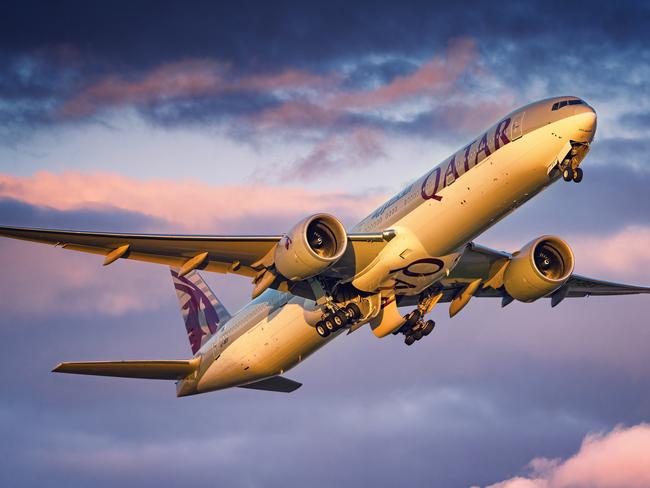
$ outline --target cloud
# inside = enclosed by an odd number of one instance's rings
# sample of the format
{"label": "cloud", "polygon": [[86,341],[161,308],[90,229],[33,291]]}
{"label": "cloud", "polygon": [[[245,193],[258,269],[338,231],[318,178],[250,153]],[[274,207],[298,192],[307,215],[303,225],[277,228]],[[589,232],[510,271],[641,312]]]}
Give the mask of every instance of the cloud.
{"label": "cloud", "polygon": [[398,103],[411,98],[429,95],[438,95],[448,93],[456,88],[459,78],[469,71],[476,70],[476,62],[478,55],[475,41],[470,38],[451,40],[449,46],[443,56],[437,56],[425,62],[413,73],[396,77],[391,81],[374,89],[359,91],[344,92],[334,96],[328,105],[338,109],[372,109]]}
{"label": "cloud", "polygon": [[576,261],[580,268],[595,272],[610,273],[620,276],[635,276],[646,279],[650,274],[650,226],[633,225],[624,228],[617,232],[609,235],[580,235],[569,238],[569,242],[572,246],[576,255]]}
{"label": "cloud", "polygon": [[60,314],[87,316],[96,313],[118,316],[135,311],[155,310],[169,293],[168,280],[152,280],[154,276],[160,276],[161,267],[157,270],[137,264],[119,269],[103,268],[99,259],[75,253],[69,253],[47,246],[15,242],[3,239],[0,245],[0,264],[8,277],[0,282],[0,292],[3,302],[2,311],[12,316],[42,316],[56,312]]}
{"label": "cloud", "polygon": [[384,148],[384,134],[379,131],[367,128],[358,128],[347,134],[332,135],[317,143],[306,156],[298,159],[286,167],[279,175],[278,180],[307,180],[315,176],[332,175],[337,174],[342,170],[357,169],[369,166],[385,155]]}
{"label": "cloud", "polygon": [[[250,232],[255,233],[254,229],[245,224],[249,220],[281,222],[285,225],[311,213],[329,211],[345,221],[358,219],[378,205],[385,196],[377,193],[354,195],[343,192],[314,190],[296,187],[272,186],[262,184],[218,186],[188,179],[184,181],[160,180],[142,181],[112,173],[90,173],[68,172],[57,174],[49,172],[39,172],[32,176],[23,177],[0,174],[0,198],[9,198],[37,206],[41,206],[63,211],[72,211],[82,209],[117,209],[122,211],[133,212],[168,222],[171,228],[215,233],[241,231],[243,225]],[[287,228],[276,228],[274,233],[283,233]]]}
{"label": "cloud", "polygon": [[544,458],[536,458],[529,464],[532,474],[527,477],[517,477],[491,485],[487,488],[644,488],[650,485],[650,464],[647,459],[650,451],[650,424],[643,423],[629,428],[618,427],[606,434],[590,434],[585,437],[578,452],[567,460],[551,460]]}
{"label": "cloud", "polygon": [[239,76],[232,74],[229,65],[215,60],[188,59],[183,61],[163,64],[136,80],[129,80],[117,75],[109,76],[88,87],[73,98],[66,101],[60,111],[62,117],[83,117],[88,116],[104,108],[113,108],[125,105],[140,105],[198,96],[261,91],[265,92],[303,90],[326,84],[326,79],[317,75],[292,69],[275,74],[258,74]]}
{"label": "cloud", "polygon": [[[575,256],[576,273],[613,278],[646,280],[650,273],[650,226],[633,224],[606,232],[565,233],[560,236],[571,246]],[[495,248],[513,252],[521,248],[530,239],[524,238],[519,242],[491,239],[480,241]],[[538,230],[538,235],[543,234]]]}
{"label": "cloud", "polygon": [[[258,114],[250,114],[254,128],[268,130],[295,129],[320,127],[326,130],[336,128],[343,129],[352,125],[365,125],[377,127],[392,128],[396,123],[407,124],[427,113],[433,112],[439,116],[438,124],[464,130],[477,129],[476,122],[483,123],[482,114],[487,113],[492,117],[513,101],[507,89],[497,86],[485,101],[475,94],[469,95],[467,88],[467,80],[473,80],[487,87],[487,81],[493,82],[495,78],[482,66],[475,39],[470,38],[451,39],[445,50],[417,65],[415,70],[397,75],[389,79],[368,79],[357,88],[351,88],[343,84],[296,98],[290,98],[278,105],[264,109]],[[347,76],[354,77],[353,69]],[[467,115],[473,111],[473,118]],[[477,117],[476,110],[482,112]]]}
{"label": "cloud", "polygon": [[[450,40],[445,48],[411,63],[398,63],[390,57],[380,64],[391,64],[390,75],[381,74],[381,70],[367,70],[367,60],[356,61],[348,66],[334,65],[309,69],[287,66],[283,68],[246,70],[216,57],[192,58],[163,62],[151,67],[112,73],[88,74],[77,63],[64,67],[71,75],[54,77],[59,84],[49,87],[48,99],[28,108],[15,103],[10,104],[12,126],[31,120],[37,124],[99,121],[104,111],[133,108],[150,123],[168,126],[196,123],[223,124],[233,137],[248,140],[257,136],[280,133],[312,138],[362,128],[390,130],[410,128],[429,114],[428,136],[441,136],[443,129],[472,130],[489,120],[513,104],[511,90],[500,84],[483,63],[475,39],[464,37]],[[34,57],[30,85],[42,84],[40,72],[56,70],[42,58]],[[17,78],[19,68],[12,66],[10,72]],[[477,90],[468,88],[475,85],[485,90]],[[24,95],[29,95],[29,89],[23,86]]]}

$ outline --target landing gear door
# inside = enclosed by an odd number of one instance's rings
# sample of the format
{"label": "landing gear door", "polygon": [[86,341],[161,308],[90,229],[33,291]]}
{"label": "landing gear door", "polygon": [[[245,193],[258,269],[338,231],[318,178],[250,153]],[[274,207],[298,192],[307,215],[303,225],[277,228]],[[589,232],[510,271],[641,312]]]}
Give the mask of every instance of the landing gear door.
{"label": "landing gear door", "polygon": [[522,137],[523,133],[523,119],[526,112],[522,112],[513,117],[511,128],[511,141],[514,141]]}

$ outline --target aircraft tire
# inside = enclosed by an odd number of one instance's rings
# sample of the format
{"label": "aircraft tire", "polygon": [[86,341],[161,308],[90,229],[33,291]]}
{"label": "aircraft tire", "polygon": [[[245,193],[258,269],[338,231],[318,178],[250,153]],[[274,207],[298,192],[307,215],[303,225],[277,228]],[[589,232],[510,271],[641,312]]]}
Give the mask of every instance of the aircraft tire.
{"label": "aircraft tire", "polygon": [[352,320],[356,320],[361,317],[361,312],[359,308],[356,304],[352,303],[351,303],[346,306],[346,310],[347,314],[351,319]]}
{"label": "aircraft tire", "polygon": [[423,336],[423,332],[420,330],[416,331],[415,331],[412,336],[416,339],[414,340],[420,340]]}
{"label": "aircraft tire", "polygon": [[[334,317],[335,319],[335,323],[337,324],[337,328],[341,328],[347,324],[348,322],[348,317],[345,312],[345,311],[341,310],[337,311]],[[338,323],[340,320],[340,324]]]}
{"label": "aircraft tire", "polygon": [[406,321],[404,325],[409,328],[414,326],[418,321],[421,317],[421,315],[420,311],[416,309],[411,312],[407,317]]}
{"label": "aircraft tire", "polygon": [[324,328],[328,331],[328,334],[337,330],[338,326],[337,328],[336,322],[335,322],[333,317],[329,317],[324,320],[323,321]]}
{"label": "aircraft tire", "polygon": [[579,183],[582,181],[583,177],[583,170],[579,167],[575,169],[573,173],[573,180],[575,183]]}
{"label": "aircraft tire", "polygon": [[407,335],[404,342],[407,346],[411,346],[415,341],[416,340],[414,336],[411,335]]}
{"label": "aircraft tire", "polygon": [[428,336],[433,330],[435,327],[435,322],[432,320],[428,320],[425,324],[425,326],[422,331],[422,332],[424,336]]}
{"label": "aircraft tire", "polygon": [[330,331],[326,329],[323,322],[319,321],[316,325],[316,330],[319,335],[324,338],[325,338],[330,335]]}
{"label": "aircraft tire", "polygon": [[563,170],[562,176],[564,180],[564,181],[568,182],[573,180],[574,176],[574,172],[573,172],[572,168],[568,167]]}

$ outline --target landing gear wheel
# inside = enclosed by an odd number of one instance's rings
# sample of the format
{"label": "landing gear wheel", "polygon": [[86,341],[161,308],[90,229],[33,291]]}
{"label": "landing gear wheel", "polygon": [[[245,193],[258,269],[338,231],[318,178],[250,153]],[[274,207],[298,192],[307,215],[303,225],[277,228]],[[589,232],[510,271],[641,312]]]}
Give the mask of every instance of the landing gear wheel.
{"label": "landing gear wheel", "polygon": [[407,317],[406,321],[404,325],[406,328],[410,328],[414,326],[420,319],[422,315],[420,311],[416,309],[411,312]]}
{"label": "landing gear wheel", "polygon": [[573,180],[574,178],[574,172],[572,168],[568,167],[563,170],[562,175],[564,181],[568,182]]}
{"label": "landing gear wheel", "polygon": [[324,321],[319,321],[316,325],[316,330],[319,335],[324,338],[329,336],[330,335],[330,331],[326,328],[323,322]]}
{"label": "landing gear wheel", "polygon": [[323,324],[325,328],[328,332],[328,334],[337,330],[337,326],[333,318],[331,317],[326,318],[328,319],[323,320]]}
{"label": "landing gear wheel", "polygon": [[577,183],[581,182],[583,178],[583,170],[579,167],[575,169],[572,176],[574,182]]}
{"label": "landing gear wheel", "polygon": [[361,311],[357,305],[353,303],[352,303],[348,305],[347,305],[345,310],[348,316],[353,321],[361,317]]}
{"label": "landing gear wheel", "polygon": [[433,330],[435,326],[435,322],[432,320],[428,320],[425,324],[424,329],[423,327],[422,332],[424,336],[428,336]]}
{"label": "landing gear wheel", "polygon": [[339,310],[341,311],[337,311],[334,315],[334,322],[336,325],[337,329],[341,328],[346,325],[348,321],[348,317],[347,316],[343,310]]}
{"label": "landing gear wheel", "polygon": [[420,340],[423,336],[423,332],[420,330],[416,331],[415,331],[412,336],[413,338],[414,336],[415,340]]}
{"label": "landing gear wheel", "polygon": [[414,336],[412,335],[408,335],[407,337],[406,335],[405,341],[404,341],[407,346],[411,346],[416,340]]}

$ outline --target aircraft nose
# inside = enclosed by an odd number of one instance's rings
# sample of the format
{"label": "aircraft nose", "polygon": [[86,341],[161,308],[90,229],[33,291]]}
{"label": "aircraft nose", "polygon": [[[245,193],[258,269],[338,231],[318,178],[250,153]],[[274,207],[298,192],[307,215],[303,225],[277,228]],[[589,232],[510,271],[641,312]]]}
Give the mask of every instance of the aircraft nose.
{"label": "aircraft nose", "polygon": [[593,140],[597,126],[597,115],[594,109],[587,104],[575,106],[573,118],[577,124],[575,124],[576,130],[574,140],[581,142],[590,142]]}

